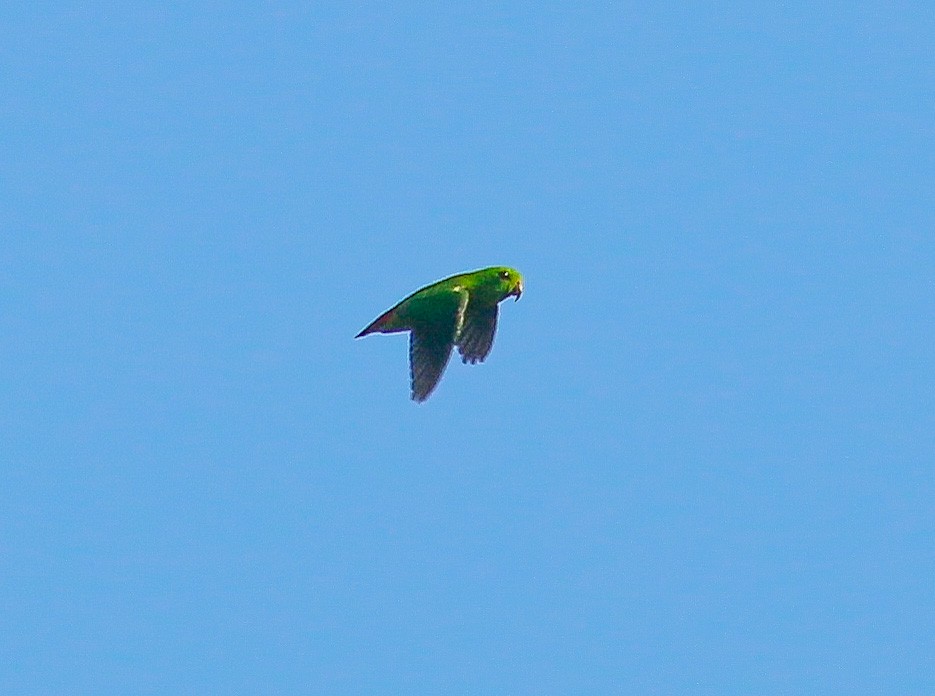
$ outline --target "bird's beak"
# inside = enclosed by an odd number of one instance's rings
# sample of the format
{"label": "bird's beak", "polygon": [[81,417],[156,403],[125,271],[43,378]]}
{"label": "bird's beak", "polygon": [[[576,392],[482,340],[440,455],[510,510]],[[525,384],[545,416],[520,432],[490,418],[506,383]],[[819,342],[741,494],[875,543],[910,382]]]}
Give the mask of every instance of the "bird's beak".
{"label": "bird's beak", "polygon": [[521,281],[516,284],[514,288],[511,292],[510,295],[514,296],[514,301],[518,301],[523,293],[523,285]]}

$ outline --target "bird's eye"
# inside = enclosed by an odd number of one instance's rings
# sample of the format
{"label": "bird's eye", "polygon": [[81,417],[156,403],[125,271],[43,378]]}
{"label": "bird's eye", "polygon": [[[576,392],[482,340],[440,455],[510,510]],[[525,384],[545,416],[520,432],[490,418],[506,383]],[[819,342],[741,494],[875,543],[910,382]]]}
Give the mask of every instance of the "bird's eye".
{"label": "bird's eye", "polygon": [[509,279],[510,275],[510,272],[506,270],[500,272],[500,277],[504,279]]}

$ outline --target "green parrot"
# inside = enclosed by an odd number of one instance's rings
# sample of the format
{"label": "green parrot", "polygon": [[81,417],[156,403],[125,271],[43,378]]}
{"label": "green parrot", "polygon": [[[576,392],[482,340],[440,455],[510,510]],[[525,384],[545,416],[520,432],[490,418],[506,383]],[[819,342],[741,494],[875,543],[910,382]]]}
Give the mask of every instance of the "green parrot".
{"label": "green parrot", "polygon": [[499,302],[511,296],[518,300],[523,292],[523,280],[521,274],[513,268],[497,266],[451,276],[418,290],[381,315],[359,333],[355,339],[376,332],[383,333],[410,331],[409,354],[410,362],[411,398],[418,403],[427,399],[437,385],[447,365],[453,347],[457,345],[463,363],[483,362],[491,349],[496,329]]}

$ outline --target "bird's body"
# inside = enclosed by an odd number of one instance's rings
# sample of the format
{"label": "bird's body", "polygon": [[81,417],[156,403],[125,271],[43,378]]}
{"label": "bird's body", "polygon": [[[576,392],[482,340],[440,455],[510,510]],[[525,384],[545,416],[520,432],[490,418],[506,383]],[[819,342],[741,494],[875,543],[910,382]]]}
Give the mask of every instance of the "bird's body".
{"label": "bird's body", "polygon": [[512,295],[518,300],[523,290],[523,278],[516,270],[506,267],[492,267],[472,272],[459,274],[436,282],[415,292],[381,315],[358,334],[358,338],[375,332],[386,333],[410,331],[410,365],[412,400],[422,402],[431,394],[441,377],[448,362],[452,348],[456,345],[464,363],[482,362],[489,353],[495,335],[499,302]]}

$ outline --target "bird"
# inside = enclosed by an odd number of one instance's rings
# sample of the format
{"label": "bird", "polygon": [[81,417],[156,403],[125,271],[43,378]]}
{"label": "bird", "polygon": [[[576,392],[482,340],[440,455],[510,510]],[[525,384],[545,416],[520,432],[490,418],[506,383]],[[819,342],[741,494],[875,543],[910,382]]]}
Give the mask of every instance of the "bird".
{"label": "bird", "polygon": [[382,314],[357,334],[356,339],[374,333],[410,332],[409,353],[411,399],[418,403],[425,401],[437,386],[449,361],[453,347],[457,346],[463,363],[475,364],[484,361],[491,350],[497,325],[499,303],[512,295],[517,302],[523,292],[523,276],[512,267],[494,266],[448,277],[419,289]]}

